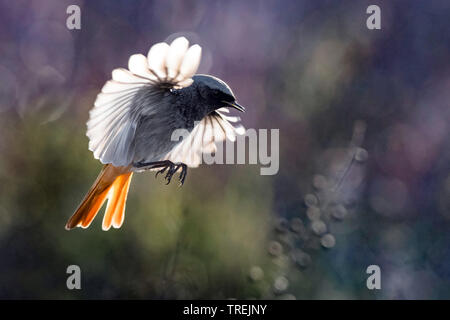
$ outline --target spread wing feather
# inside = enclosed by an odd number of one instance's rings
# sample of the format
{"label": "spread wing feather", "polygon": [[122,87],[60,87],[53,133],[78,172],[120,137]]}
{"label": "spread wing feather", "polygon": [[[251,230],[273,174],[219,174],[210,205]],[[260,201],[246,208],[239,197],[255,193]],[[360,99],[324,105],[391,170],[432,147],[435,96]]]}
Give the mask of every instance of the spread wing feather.
{"label": "spread wing feather", "polygon": [[194,126],[193,130],[177,145],[166,155],[165,159],[175,163],[180,162],[187,164],[190,167],[198,167],[201,163],[203,153],[211,153],[217,150],[216,144],[227,139],[235,141],[237,135],[241,135],[245,133],[245,130],[243,126],[239,124],[231,124],[239,122],[240,118],[230,116],[223,114],[229,112],[227,108],[221,108],[207,116]]}
{"label": "spread wing feather", "polygon": [[128,69],[120,68],[113,70],[111,79],[103,86],[101,93],[97,97],[93,108],[90,112],[90,117],[87,123],[87,135],[89,139],[89,149],[93,152],[95,157],[105,164],[111,163],[115,166],[124,166],[129,165],[133,158],[134,152],[133,140],[139,116],[142,111],[142,105],[133,103],[137,92],[145,87],[156,95],[163,94],[165,90],[183,88],[192,84],[192,78],[199,66],[201,55],[201,48],[197,44],[188,48],[189,44],[187,38],[181,37],[174,40],[170,46],[166,43],[158,43],[151,47],[147,56],[140,54],[132,55],[129,60]]}

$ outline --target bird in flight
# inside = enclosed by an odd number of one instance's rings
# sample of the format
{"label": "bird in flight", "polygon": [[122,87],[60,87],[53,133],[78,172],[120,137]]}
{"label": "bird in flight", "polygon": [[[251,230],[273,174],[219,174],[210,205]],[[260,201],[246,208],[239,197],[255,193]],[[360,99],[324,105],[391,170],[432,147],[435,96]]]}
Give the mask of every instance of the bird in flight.
{"label": "bird in flight", "polygon": [[[68,230],[77,227],[87,228],[103,205],[108,200],[101,229],[120,228],[124,221],[125,205],[130,184],[133,173],[148,170],[157,170],[156,175],[165,173],[165,178],[168,184],[175,173],[179,171],[180,186],[184,183],[188,167],[197,167],[201,163],[202,153],[210,153],[216,151],[215,143],[227,139],[234,141],[236,136],[244,133],[245,129],[238,123],[240,118],[229,116],[229,108],[245,111],[238,103],[230,87],[223,81],[210,75],[195,75],[199,65],[201,56],[201,47],[197,44],[190,47],[187,39],[179,36],[170,45],[164,42],[153,45],[146,56],[136,53],[129,58],[128,69],[119,68],[112,71],[112,79],[106,82],[96,99],[87,124],[87,135],[89,139],[89,148],[97,159],[104,165],[98,177],[75,212],[65,225]],[[188,134],[180,140],[172,138],[175,130],[184,129]]]}

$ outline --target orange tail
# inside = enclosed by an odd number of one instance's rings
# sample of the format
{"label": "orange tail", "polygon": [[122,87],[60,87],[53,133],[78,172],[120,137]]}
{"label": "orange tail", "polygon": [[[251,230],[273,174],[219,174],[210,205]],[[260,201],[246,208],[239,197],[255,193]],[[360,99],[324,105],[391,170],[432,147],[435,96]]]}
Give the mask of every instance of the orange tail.
{"label": "orange tail", "polygon": [[103,221],[102,230],[109,230],[111,225],[115,228],[120,228],[124,219],[125,204],[133,172],[130,172],[129,167],[116,167],[109,164],[104,166],[102,170],[91,188],[78,208],[66,224],[66,229],[69,230],[80,225],[83,229],[88,227],[104,203],[107,198],[108,202]]}

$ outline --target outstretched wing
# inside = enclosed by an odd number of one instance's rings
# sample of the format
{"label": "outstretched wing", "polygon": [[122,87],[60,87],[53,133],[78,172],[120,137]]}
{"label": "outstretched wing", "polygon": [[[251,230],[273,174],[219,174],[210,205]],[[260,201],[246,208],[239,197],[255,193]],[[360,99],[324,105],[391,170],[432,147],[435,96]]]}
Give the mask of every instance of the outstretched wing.
{"label": "outstretched wing", "polygon": [[226,115],[229,111],[227,108],[220,108],[202,119],[185,138],[166,155],[165,159],[175,163],[179,162],[187,164],[190,167],[198,167],[201,163],[203,153],[211,153],[216,152],[217,148],[215,144],[228,139],[235,142],[237,135],[241,135],[245,133],[245,130],[243,126],[239,124],[240,118]]}
{"label": "outstretched wing", "polygon": [[198,44],[190,47],[187,38],[179,37],[172,42],[170,46],[164,42],[153,45],[149,51],[147,57],[141,54],[134,54],[129,58],[128,69],[121,68],[113,70],[111,79],[104,85],[95,102],[94,107],[90,112],[90,117],[87,123],[87,135],[89,139],[89,149],[93,152],[95,157],[105,164],[111,163],[115,166],[125,166],[130,164],[134,155],[133,141],[139,116],[143,110],[142,104],[133,103],[136,93],[144,88],[151,94],[155,96],[155,101],[168,90],[186,87],[193,83],[192,77],[196,72],[200,62],[201,48]]}

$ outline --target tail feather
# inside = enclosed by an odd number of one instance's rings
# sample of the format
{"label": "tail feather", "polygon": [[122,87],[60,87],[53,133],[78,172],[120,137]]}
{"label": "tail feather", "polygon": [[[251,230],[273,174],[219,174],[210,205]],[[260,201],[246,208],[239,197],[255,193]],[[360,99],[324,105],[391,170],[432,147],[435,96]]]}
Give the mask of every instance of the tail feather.
{"label": "tail feather", "polygon": [[113,219],[117,216],[122,216],[125,208],[125,204],[126,194],[128,193],[129,181],[131,181],[132,172],[122,175],[117,178],[112,185],[109,191],[108,198],[108,202],[103,221],[102,226],[103,231],[109,230],[112,224],[116,228],[120,227],[122,223],[119,224],[113,223]]}
{"label": "tail feather", "polygon": [[124,220],[125,212],[125,207],[129,188],[132,177],[132,173],[130,173],[122,189],[118,203],[113,218],[113,227],[116,228],[120,228],[122,225]]}
{"label": "tail feather", "polygon": [[[66,229],[70,230],[75,227],[80,226],[84,228],[87,228],[95,217],[107,198],[108,198],[108,204],[103,223],[103,229],[108,230],[117,210],[115,209],[119,208],[123,211],[125,207],[125,203],[121,204],[122,193],[125,192],[124,199],[125,200],[132,174],[129,169],[129,167],[115,167],[110,164],[104,166],[102,170],[91,188],[75,212],[66,224]],[[109,221],[109,227],[106,227],[105,221]],[[123,212],[119,213],[123,216]],[[121,224],[117,224],[119,228]]]}
{"label": "tail feather", "polygon": [[99,194],[95,194],[82,210],[79,215],[79,222],[69,227],[66,225],[66,229],[70,229],[74,227],[79,226],[83,228],[88,228],[91,223],[103,205],[108,196],[109,188]]}

